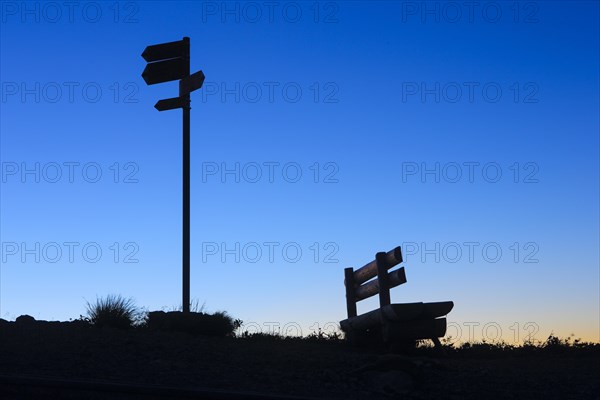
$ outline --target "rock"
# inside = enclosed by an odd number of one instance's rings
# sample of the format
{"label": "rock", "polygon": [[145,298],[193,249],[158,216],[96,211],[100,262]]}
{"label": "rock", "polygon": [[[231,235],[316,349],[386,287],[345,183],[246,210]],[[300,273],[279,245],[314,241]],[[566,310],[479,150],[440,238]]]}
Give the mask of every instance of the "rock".
{"label": "rock", "polygon": [[22,315],[18,317],[17,317],[15,322],[17,323],[15,324],[23,325],[32,324],[36,322],[35,318],[31,317],[33,316],[26,315]]}
{"label": "rock", "polygon": [[92,325],[89,321],[89,320],[80,319],[76,319],[68,322],[63,323],[65,324],[69,324],[67,325],[71,327],[82,328],[87,328],[92,326]]}
{"label": "rock", "polygon": [[166,329],[167,327],[167,314],[163,311],[154,311],[148,313],[148,327],[151,329]]}
{"label": "rock", "polygon": [[64,323],[59,321],[54,321],[36,320],[35,322],[41,327],[45,329],[51,329],[56,330],[63,329],[63,327],[68,326]]}

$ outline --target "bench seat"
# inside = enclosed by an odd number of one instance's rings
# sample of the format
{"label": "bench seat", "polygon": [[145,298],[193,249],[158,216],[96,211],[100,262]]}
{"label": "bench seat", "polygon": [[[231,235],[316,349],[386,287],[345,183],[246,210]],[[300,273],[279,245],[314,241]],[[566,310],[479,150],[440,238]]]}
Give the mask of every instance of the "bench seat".
{"label": "bench seat", "polygon": [[411,303],[400,303],[387,305],[380,308],[355,317],[348,318],[340,322],[341,329],[346,332],[353,330],[363,330],[385,322],[396,322],[417,320],[432,319],[447,315],[452,309],[455,304],[451,301],[437,302],[425,303],[421,302]]}
{"label": "bench seat", "polygon": [[441,317],[447,315],[452,309],[454,305],[452,301],[426,303],[420,302],[391,304],[355,317],[348,318],[340,322],[341,329],[347,333],[356,333],[365,332],[372,329],[382,330],[384,341],[430,339],[444,336],[446,331],[446,319]]}

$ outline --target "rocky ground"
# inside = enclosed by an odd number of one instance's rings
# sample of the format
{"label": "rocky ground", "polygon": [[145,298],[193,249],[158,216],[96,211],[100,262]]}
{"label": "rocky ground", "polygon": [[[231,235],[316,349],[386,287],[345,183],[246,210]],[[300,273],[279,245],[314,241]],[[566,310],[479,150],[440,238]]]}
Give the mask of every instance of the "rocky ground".
{"label": "rocky ground", "polygon": [[295,340],[224,338],[193,336],[185,333],[99,328],[80,322],[63,323],[34,321],[8,322],[0,320],[0,399],[23,398],[118,398],[129,399],[169,398],[174,396],[160,397],[157,389],[154,396],[121,395],[115,392],[96,394],[79,390],[31,387],[27,381],[14,381],[15,376],[110,382],[167,387],[244,391],[322,399],[546,399],[600,399],[600,360],[598,352],[566,352],[551,354],[469,356],[453,353],[441,358],[430,352],[408,356],[353,349],[340,342],[314,342]]}

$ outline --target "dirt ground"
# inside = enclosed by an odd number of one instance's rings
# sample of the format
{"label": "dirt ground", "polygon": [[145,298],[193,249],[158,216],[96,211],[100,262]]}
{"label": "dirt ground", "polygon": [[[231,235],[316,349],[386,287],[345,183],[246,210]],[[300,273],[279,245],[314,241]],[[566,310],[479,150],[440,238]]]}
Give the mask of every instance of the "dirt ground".
{"label": "dirt ground", "polygon": [[[0,321],[0,399],[25,398],[98,398],[125,399],[174,398],[185,397],[183,392],[161,397],[157,388],[154,396],[99,392],[60,388],[34,387],[28,382],[10,380],[16,376],[146,385],[168,388],[237,391],[321,399],[553,399],[600,399],[600,359],[597,352],[583,353],[512,355],[471,357],[453,354],[438,357],[434,354],[409,356],[389,354],[351,348],[342,343],[316,342],[289,340],[195,337],[184,333],[129,330],[100,329],[82,324],[42,322],[19,324]],[[225,395],[217,397],[195,395],[195,398],[230,398]]]}

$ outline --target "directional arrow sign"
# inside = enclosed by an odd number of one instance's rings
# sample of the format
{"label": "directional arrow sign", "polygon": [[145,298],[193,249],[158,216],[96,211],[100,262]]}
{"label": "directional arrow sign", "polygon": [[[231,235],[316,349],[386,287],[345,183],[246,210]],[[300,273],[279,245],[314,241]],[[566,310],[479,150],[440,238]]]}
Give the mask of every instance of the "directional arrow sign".
{"label": "directional arrow sign", "polygon": [[189,40],[180,40],[182,41],[177,41],[154,45],[148,46],[145,49],[142,54],[142,57],[148,62],[152,62],[167,59],[181,57],[189,53]]}
{"label": "directional arrow sign", "polygon": [[154,107],[159,111],[164,111],[179,108],[183,108],[185,105],[185,101],[183,98],[179,97],[174,97],[176,98],[171,98],[159,100],[155,105]]}
{"label": "directional arrow sign", "polygon": [[145,68],[142,74],[144,80],[149,85],[180,79],[186,76],[187,68],[186,61],[182,58],[173,58],[168,60],[149,63]]}
{"label": "directional arrow sign", "polygon": [[180,95],[187,94],[191,92],[201,88],[205,79],[205,75],[204,75],[203,71],[199,71],[191,75],[183,78],[180,82]]}

